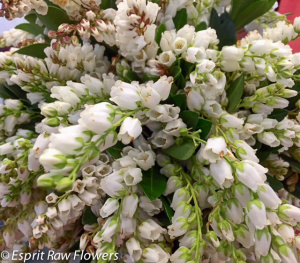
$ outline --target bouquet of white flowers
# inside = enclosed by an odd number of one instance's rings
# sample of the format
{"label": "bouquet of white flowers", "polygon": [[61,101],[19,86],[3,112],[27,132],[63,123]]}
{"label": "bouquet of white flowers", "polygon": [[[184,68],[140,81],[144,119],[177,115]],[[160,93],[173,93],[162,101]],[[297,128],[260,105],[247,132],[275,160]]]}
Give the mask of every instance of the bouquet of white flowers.
{"label": "bouquet of white flowers", "polygon": [[[271,262],[299,263],[300,236],[296,236],[300,228],[300,186],[297,182],[300,169],[300,53],[293,54],[287,43],[300,37],[300,16],[292,24],[274,9],[275,0],[71,0],[2,0],[0,14],[9,20],[25,16],[27,22],[4,34],[0,41],[1,47],[10,47],[8,51],[0,53],[0,96],[5,102],[0,107],[0,219],[3,224],[0,229],[0,248],[10,253],[15,250],[32,253],[42,248],[68,253],[78,249],[92,256],[84,258],[96,262],[154,263],[245,262]],[[237,41],[237,33],[247,29],[249,34]],[[3,260],[8,259],[6,254],[1,254]],[[109,258],[96,256],[110,254]]]}

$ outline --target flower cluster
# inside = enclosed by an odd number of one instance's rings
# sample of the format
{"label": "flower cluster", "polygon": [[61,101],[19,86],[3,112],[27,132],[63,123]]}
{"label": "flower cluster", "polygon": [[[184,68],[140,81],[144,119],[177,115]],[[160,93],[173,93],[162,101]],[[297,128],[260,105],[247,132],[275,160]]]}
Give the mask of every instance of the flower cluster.
{"label": "flower cluster", "polygon": [[[68,253],[74,248],[91,253],[118,253],[119,261],[127,263],[274,262],[299,263],[300,235],[299,167],[300,155],[300,53],[294,53],[287,44],[300,36],[300,17],[292,24],[274,10],[268,1],[249,1],[249,6],[240,1],[145,0],[91,1],[2,1],[1,16],[11,19],[24,16],[28,22],[4,34],[0,41],[0,46],[9,46],[8,51],[0,53],[0,95],[4,100],[0,107],[0,217],[3,224],[0,230],[0,249],[10,251],[17,250],[31,252],[45,248]],[[234,23],[238,29],[245,27],[249,34],[237,41]]]}

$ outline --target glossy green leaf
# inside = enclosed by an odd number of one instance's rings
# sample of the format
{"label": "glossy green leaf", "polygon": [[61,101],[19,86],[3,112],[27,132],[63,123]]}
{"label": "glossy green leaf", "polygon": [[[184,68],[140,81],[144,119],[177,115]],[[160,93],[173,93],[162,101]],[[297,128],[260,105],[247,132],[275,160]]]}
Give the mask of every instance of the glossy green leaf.
{"label": "glossy green leaf", "polygon": [[48,11],[46,15],[42,15],[38,14],[37,15],[39,19],[47,29],[56,31],[61,24],[66,23],[70,23],[70,20],[68,16],[65,11],[60,8],[53,6],[48,6]]}
{"label": "glossy green leaf", "polygon": [[196,32],[201,31],[207,29],[207,25],[204,21],[200,23],[195,27],[195,30]]}
{"label": "glossy green leaf", "polygon": [[261,16],[271,9],[274,4],[277,0],[233,0],[230,15],[234,22],[236,27],[236,30],[239,30],[252,21]]}
{"label": "glossy green leaf", "polygon": [[182,111],[180,114],[180,118],[182,118],[182,119],[187,126],[189,128],[193,128],[195,131],[197,128],[198,121],[200,117],[199,113],[187,110],[186,111]]}
{"label": "glossy green leaf", "polygon": [[272,113],[269,116],[268,114],[268,118],[275,119],[279,122],[283,120],[288,114],[288,110],[282,109],[274,109]]}
{"label": "glossy green leaf", "polygon": [[151,75],[148,73],[144,73],[142,77],[141,76],[141,81],[144,82],[151,81],[151,80],[155,82],[159,79],[159,76],[155,76]]}
{"label": "glossy green leaf", "polygon": [[201,130],[200,137],[202,139],[206,139],[211,130],[212,124],[213,123],[209,120],[201,118],[199,113],[187,110],[186,111],[182,111],[180,114],[180,116],[188,128],[193,128],[194,132],[195,131]]}
{"label": "glossy green leaf", "polygon": [[141,182],[139,184],[148,198],[152,201],[156,199],[162,195],[165,190],[166,186],[166,177],[160,173],[160,168],[157,166],[155,166],[150,169],[146,171],[143,171],[143,178]]}
{"label": "glossy green leaf", "polygon": [[190,138],[182,138],[182,140],[180,144],[174,144],[170,147],[166,149],[163,149],[163,152],[172,157],[179,160],[186,160],[190,158],[194,153],[197,147],[197,145],[195,145],[193,140]]}
{"label": "glossy green leaf", "polygon": [[283,188],[284,188],[284,186],[279,180],[272,176],[268,175],[267,176],[267,180],[269,184],[272,188],[273,190],[277,192],[278,191]]}
{"label": "glossy green leaf", "polygon": [[218,38],[220,41],[218,45],[220,49],[224,46],[228,45],[232,45],[236,44],[237,40],[235,26],[234,22],[233,22],[228,13],[223,13],[219,18],[219,16],[215,9],[212,9],[210,20],[210,27],[215,29],[217,34]]}
{"label": "glossy green leaf", "polygon": [[244,74],[242,74],[236,79],[234,81],[226,91],[228,100],[227,111],[230,113],[234,112],[240,102],[241,99],[244,91]]}
{"label": "glossy green leaf", "polygon": [[187,105],[187,95],[185,94],[177,94],[175,95],[171,95],[171,97],[175,105],[178,106],[181,110],[182,111],[186,109]]}
{"label": "glossy green leaf", "polygon": [[201,129],[200,138],[202,139],[206,139],[206,138],[210,132],[212,127],[212,122],[209,120],[201,118],[198,119],[197,128],[196,128],[197,130]]}
{"label": "glossy green leaf", "polygon": [[260,148],[257,150],[256,154],[260,161],[261,162],[265,161],[271,154],[277,154],[279,149],[283,148],[281,147],[283,146],[274,147],[270,147],[266,145],[262,144]]}
{"label": "glossy green leaf", "polygon": [[102,4],[101,2],[100,7],[102,9],[106,9],[110,8],[117,9],[116,1],[114,0],[102,0]]}
{"label": "glossy green leaf", "polygon": [[113,146],[111,147],[106,150],[114,159],[117,159],[122,157],[121,154],[122,151],[125,146],[123,143],[119,142],[118,142]]}
{"label": "glossy green leaf", "polygon": [[180,76],[182,73],[182,71],[180,67],[178,66],[174,66],[170,68],[170,75],[173,76],[174,80],[177,80]]}
{"label": "glossy green leaf", "polygon": [[167,29],[165,24],[161,23],[158,27],[156,33],[156,35],[155,40],[158,45],[160,44],[161,38],[164,31],[165,33],[166,29]]}
{"label": "glossy green leaf", "polygon": [[35,24],[35,22],[37,18],[37,17],[36,13],[31,13],[27,14],[24,18],[31,24]]}
{"label": "glossy green leaf", "polygon": [[36,43],[38,44],[34,44],[18,49],[20,50],[15,51],[15,53],[20,53],[18,54],[26,55],[42,59],[46,57],[46,54],[44,53],[44,49],[50,45],[43,43]]}
{"label": "glossy green leaf", "polygon": [[15,27],[16,29],[20,29],[31,34],[32,34],[36,36],[42,34],[43,34],[44,29],[41,27],[35,24],[23,23],[24,24],[20,24]]}
{"label": "glossy green leaf", "polygon": [[189,76],[192,71],[194,71],[195,67],[195,64],[194,63],[190,63],[186,61],[182,61],[181,65],[182,71],[184,76]]}
{"label": "glossy green leaf", "polygon": [[160,198],[162,202],[165,212],[171,224],[172,220],[172,218],[174,215],[174,210],[170,207],[170,203],[169,201],[165,196],[161,196]]}
{"label": "glossy green leaf", "polygon": [[91,225],[97,223],[97,217],[92,211],[90,207],[86,207],[86,208],[83,214],[82,220],[82,224],[85,225]]}
{"label": "glossy green leaf", "polygon": [[187,18],[188,18],[187,14],[187,10],[184,8],[182,9],[178,11],[177,11],[176,15],[173,19],[173,20],[176,30],[179,30],[180,29],[187,24]]}

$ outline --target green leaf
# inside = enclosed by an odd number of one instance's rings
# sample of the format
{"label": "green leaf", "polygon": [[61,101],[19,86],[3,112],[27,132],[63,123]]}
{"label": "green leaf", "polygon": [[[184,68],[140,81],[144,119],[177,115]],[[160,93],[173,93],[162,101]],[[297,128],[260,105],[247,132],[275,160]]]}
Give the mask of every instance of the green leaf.
{"label": "green leaf", "polygon": [[57,31],[58,27],[62,24],[65,23],[69,23],[71,22],[68,16],[65,11],[60,8],[53,6],[48,6],[48,11],[46,15],[42,15],[38,14],[37,15],[39,19],[45,26],[47,28],[50,30],[52,30]]}
{"label": "green leaf", "polygon": [[187,24],[187,18],[188,18],[187,14],[187,10],[185,8],[183,9],[182,9],[178,11],[177,11],[176,15],[173,19],[174,24],[177,31]]}
{"label": "green leaf", "polygon": [[139,184],[148,198],[152,201],[156,199],[162,195],[165,190],[166,186],[166,177],[160,173],[160,168],[157,166],[155,166],[150,169],[146,171],[143,171],[143,178],[141,182]]}
{"label": "green leaf", "polygon": [[164,31],[165,33],[166,29],[167,29],[165,24],[161,23],[158,27],[156,33],[156,35],[155,40],[158,45],[160,44],[161,38]]}
{"label": "green leaf", "polygon": [[190,158],[194,153],[197,147],[197,145],[195,145],[193,139],[184,137],[181,142],[180,144],[174,144],[170,147],[166,149],[163,149],[163,152],[172,157],[179,160],[186,160]]}
{"label": "green leaf", "polygon": [[17,85],[5,85],[8,90],[13,94],[14,94],[14,97],[20,100],[24,103],[24,102],[28,104],[29,105],[31,105],[30,101],[28,100],[26,94],[28,93],[23,90]]}
{"label": "green leaf", "polygon": [[239,30],[252,21],[261,16],[271,9],[274,4],[277,0],[233,0],[232,3],[230,15],[235,24],[236,28],[236,30]]}
{"label": "green leaf", "polygon": [[125,74],[122,75],[124,76],[122,76],[124,80],[125,81],[129,83],[132,83],[130,82],[134,81],[138,80],[138,76],[137,73],[133,72],[135,71],[130,70],[126,70]]}
{"label": "green leaf", "polygon": [[182,70],[184,76],[189,76],[192,71],[194,71],[195,67],[195,65],[196,64],[192,63],[186,61],[182,61],[182,62],[181,66]]}
{"label": "green leaf", "polygon": [[175,95],[171,95],[171,97],[175,105],[178,106],[181,110],[182,111],[186,109],[187,105],[187,95],[185,94],[177,94]]}
{"label": "green leaf", "polygon": [[0,98],[5,99],[17,99],[13,93],[7,89],[7,88],[3,83],[1,84],[0,85]]}
{"label": "green leaf", "polygon": [[46,54],[44,53],[44,49],[48,47],[49,47],[49,45],[44,43],[36,43],[38,44],[34,44],[27,46],[23,47],[13,53],[17,53],[34,57],[40,58],[42,59],[46,57]]}
{"label": "green leaf", "polygon": [[210,20],[210,27],[215,29],[217,34],[218,38],[220,41],[218,45],[220,49],[224,46],[228,45],[232,45],[236,44],[237,40],[235,26],[234,22],[233,22],[228,13],[223,13],[219,18],[217,11],[214,9],[212,9]]}
{"label": "green leaf", "polygon": [[234,112],[240,102],[241,99],[244,91],[244,74],[243,74],[236,79],[234,81],[226,91],[228,100],[227,111],[230,113]]}
{"label": "green leaf", "polygon": [[90,207],[86,207],[86,208],[83,214],[82,219],[82,224],[85,225],[85,224],[87,225],[91,225],[97,223],[97,217],[92,211]]}
{"label": "green leaf", "polygon": [[182,73],[182,71],[180,67],[178,66],[172,66],[170,69],[170,76],[173,76],[174,80],[177,80],[180,76]]}
{"label": "green leaf", "polygon": [[15,27],[16,29],[20,29],[36,36],[42,34],[43,34],[44,28],[41,27],[35,24],[23,23],[24,24],[20,24]]}
{"label": "green leaf", "polygon": [[275,119],[279,122],[283,120],[288,114],[288,110],[282,109],[274,109],[272,113],[269,116],[268,114],[268,118]]}
{"label": "green leaf", "polygon": [[200,23],[195,27],[195,30],[196,32],[201,31],[207,29],[207,25],[204,21]]}
{"label": "green leaf", "polygon": [[202,139],[206,139],[206,138],[210,132],[212,127],[212,122],[209,120],[201,118],[199,118],[198,121],[196,130],[197,130],[201,129],[200,138]]}
{"label": "green leaf", "polygon": [[275,192],[276,190],[276,192],[283,188],[284,188],[283,184],[277,179],[275,177],[268,175],[267,176],[267,180],[270,185]]}
{"label": "green leaf", "polygon": [[180,116],[188,128],[192,128],[196,131],[201,130],[200,137],[202,139],[206,139],[207,136],[210,132],[212,126],[212,122],[210,120],[204,119],[200,117],[199,113],[187,110],[186,111],[182,111],[180,114]]}
{"label": "green leaf", "polygon": [[266,145],[262,144],[260,148],[258,150],[256,154],[260,161],[261,162],[265,161],[270,155],[270,154],[274,153],[272,154],[277,154],[279,149],[283,148],[281,147],[283,146],[274,147],[270,147]]}
{"label": "green leaf", "polygon": [[151,80],[155,82],[160,78],[159,76],[155,76],[151,75],[148,73],[144,73],[141,79],[142,82],[152,81]]}
{"label": "green leaf", "polygon": [[182,119],[187,126],[189,128],[193,128],[195,131],[197,128],[198,121],[200,117],[199,113],[187,110],[186,111],[182,111],[180,114],[180,118],[182,118]]}
{"label": "green leaf", "polygon": [[106,150],[114,159],[117,159],[122,157],[121,154],[122,151],[125,146],[123,143],[119,142],[118,142],[113,146],[111,147]]}
{"label": "green leaf", "polygon": [[30,24],[35,24],[37,17],[36,13],[30,13],[28,14],[24,17]]}
{"label": "green leaf", "polygon": [[101,2],[100,7],[102,9],[106,9],[110,8],[117,9],[116,1],[112,0],[102,0],[102,4]]}
{"label": "green leaf", "polygon": [[172,217],[174,216],[174,210],[170,207],[170,203],[168,199],[165,196],[161,196],[160,198],[164,207],[164,209],[168,218],[171,224],[172,221]]}

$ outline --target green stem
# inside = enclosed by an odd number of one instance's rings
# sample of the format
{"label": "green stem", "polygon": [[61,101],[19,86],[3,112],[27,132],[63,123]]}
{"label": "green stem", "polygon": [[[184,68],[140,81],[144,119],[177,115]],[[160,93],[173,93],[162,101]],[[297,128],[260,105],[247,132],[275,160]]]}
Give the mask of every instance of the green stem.
{"label": "green stem", "polygon": [[[198,201],[196,196],[195,191],[190,181],[190,179],[186,173],[181,168],[181,173],[185,179],[189,187],[192,198],[194,202],[195,210],[196,215],[198,232],[196,244],[196,249],[195,260],[196,262],[200,262],[201,261],[200,248],[200,242],[198,242],[202,239],[202,232],[201,228],[202,218],[202,212],[198,204]],[[199,239],[200,237],[200,240]]]}

